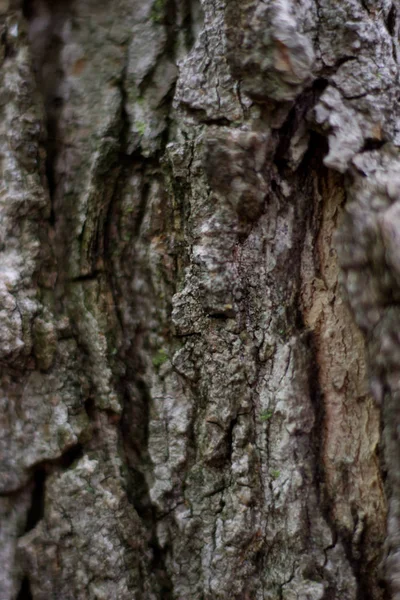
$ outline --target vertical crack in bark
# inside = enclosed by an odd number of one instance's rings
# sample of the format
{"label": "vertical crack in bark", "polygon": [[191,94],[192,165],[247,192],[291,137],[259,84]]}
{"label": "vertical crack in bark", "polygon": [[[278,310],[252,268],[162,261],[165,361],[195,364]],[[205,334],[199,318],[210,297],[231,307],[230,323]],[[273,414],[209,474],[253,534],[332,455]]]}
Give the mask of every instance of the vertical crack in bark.
{"label": "vertical crack in bark", "polygon": [[59,120],[63,105],[63,99],[61,90],[64,76],[59,59],[63,48],[61,33],[63,24],[71,13],[74,0],[23,0],[23,13],[28,23],[28,30],[34,67],[38,85],[43,97],[46,116],[47,136],[46,149],[46,176],[51,208],[50,217],[50,224],[54,225],[56,217],[54,203],[57,186],[56,163],[58,158],[59,150],[62,146],[61,133],[59,129]]}
{"label": "vertical crack in bark", "polygon": [[32,476],[33,484],[31,499],[31,504],[27,513],[26,524],[24,534],[34,529],[39,522],[44,516],[45,506],[46,481],[49,475],[56,470],[59,471],[68,469],[83,456],[83,445],[77,444],[64,452],[60,458],[46,461],[40,463],[34,467]]}
{"label": "vertical crack in bark", "polygon": [[[158,583],[160,598],[167,600],[172,600],[172,585],[164,560],[164,554],[169,549],[162,549],[158,542],[156,530],[157,522],[156,510],[151,501],[146,477],[151,468],[151,462],[147,449],[149,411],[151,399],[145,381],[140,377],[143,370],[140,359],[140,347],[128,332],[120,302],[124,292],[115,276],[119,269],[113,261],[111,253],[111,238],[119,230],[113,226],[119,214],[121,195],[130,176],[135,170],[158,169],[158,159],[151,159],[146,165],[140,155],[128,156],[125,151],[124,132],[128,133],[127,120],[125,115],[121,147],[121,159],[125,165],[117,182],[113,199],[110,204],[105,233],[105,268],[124,340],[119,356],[126,366],[126,374],[117,378],[117,388],[123,401],[123,406],[120,424],[121,448],[124,464],[128,467],[127,486],[127,496],[140,518],[148,535],[148,547],[151,552],[151,569]],[[139,237],[141,224],[147,210],[148,182],[142,188],[136,219],[132,225],[132,234],[131,245]],[[129,300],[129,310],[135,310],[136,297]],[[133,384],[136,391],[134,395],[128,392]]]}
{"label": "vertical crack in bark", "polygon": [[[343,187],[339,177],[327,172],[323,166],[310,163],[310,168],[319,181],[314,190],[314,206],[309,227],[317,232],[313,242],[303,250],[303,278],[301,302],[304,322],[312,333],[312,350],[314,358],[314,372],[311,377],[316,418],[314,430],[317,461],[317,481],[325,516],[336,538],[341,541],[357,582],[358,600],[373,600],[384,597],[378,571],[385,529],[385,506],[374,440],[379,438],[379,414],[367,392],[364,343],[341,298],[338,283],[338,265],[333,243],[333,237],[342,204]],[[365,428],[371,431],[366,438],[363,432]]]}
{"label": "vertical crack in bark", "polygon": [[[141,340],[147,324],[141,322],[133,332],[128,324],[130,311],[135,311],[136,304],[145,300],[128,294],[126,284],[135,277],[135,258],[133,254],[130,272],[125,262],[141,236],[141,227],[149,207],[150,187],[155,178],[160,178],[160,163],[168,138],[168,130],[164,131],[160,150],[148,158],[143,158],[140,149],[130,153],[129,144],[131,126],[130,119],[125,107],[128,101],[125,74],[119,85],[121,96],[121,124],[119,155],[118,161],[121,167],[108,208],[104,231],[104,267],[122,334],[122,343],[118,351],[118,356],[125,366],[125,372],[122,376],[116,373],[115,380],[123,405],[120,423],[121,453],[123,464],[127,467],[126,490],[128,499],[137,513],[147,533],[147,542],[151,557],[150,568],[157,582],[158,597],[167,600],[173,599],[173,587],[165,562],[165,556],[169,547],[160,547],[157,534],[157,522],[159,517],[150,497],[148,479],[151,474],[152,466],[147,447],[149,418],[151,399],[143,373],[145,368],[141,356]],[[126,214],[123,205],[123,197],[131,179],[136,176],[142,179],[137,198],[130,198],[137,207],[129,211],[131,217],[126,223]],[[165,20],[168,31],[167,53],[174,53],[175,33],[174,27],[175,13],[175,2],[169,2],[165,8]],[[146,76],[141,85],[142,91],[152,83],[153,69]],[[126,257],[114,255],[114,247],[125,245]],[[168,105],[172,104],[173,89],[163,101]]]}
{"label": "vertical crack in bark", "polygon": [[16,600],[33,600],[29,579],[28,577],[24,577],[22,581],[20,589],[16,598]]}
{"label": "vertical crack in bark", "polygon": [[[151,501],[147,479],[148,473],[151,468],[151,462],[148,455],[147,446],[150,397],[143,381],[141,386],[137,384],[137,398],[127,398],[125,404],[125,412],[122,416],[121,425],[122,442],[124,450],[125,461],[128,466],[127,494],[129,500],[137,512],[149,535],[149,548],[152,555],[151,568],[158,582],[160,599],[170,600],[174,599],[172,582],[168,574],[165,562],[165,553],[169,548],[161,548],[157,535],[157,521],[158,517],[156,509]],[[133,432],[132,427],[135,422],[140,426]],[[129,412],[127,414],[127,404],[131,405]]]}
{"label": "vertical crack in bark", "polygon": [[182,28],[185,34],[188,53],[192,49],[204,25],[204,16],[200,0],[185,0],[186,10],[186,15],[182,24]]}
{"label": "vertical crack in bark", "polygon": [[46,473],[45,469],[43,467],[35,469],[33,479],[33,488],[30,508],[27,515],[25,533],[31,531],[44,516],[44,503],[45,487]]}

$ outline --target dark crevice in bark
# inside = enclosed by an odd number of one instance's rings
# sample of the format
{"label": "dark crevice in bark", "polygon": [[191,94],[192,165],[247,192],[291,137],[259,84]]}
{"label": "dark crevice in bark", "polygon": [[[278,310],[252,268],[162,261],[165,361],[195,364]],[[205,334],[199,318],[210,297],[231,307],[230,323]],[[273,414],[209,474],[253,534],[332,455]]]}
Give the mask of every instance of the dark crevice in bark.
{"label": "dark crevice in bark", "polygon": [[[294,105],[291,109],[283,125],[279,131],[279,136],[280,140],[275,153],[275,162],[279,170],[287,168],[287,155],[294,133],[301,123],[307,121],[307,116],[312,108],[315,106],[328,84],[327,79],[323,78],[316,79],[312,86],[304,91],[299,97]],[[304,165],[315,153],[315,144],[311,143],[317,139],[313,137],[310,141],[308,149],[299,167],[299,172],[304,172]],[[321,144],[322,137],[318,136],[317,142]]]}
{"label": "dark crevice in bark", "polygon": [[365,531],[360,539],[359,552],[359,556],[354,556],[354,547],[351,533],[348,531],[339,531],[339,536],[341,540],[348,560],[353,572],[357,585],[357,600],[374,600],[374,596],[371,591],[369,583],[366,578],[365,567],[366,566],[363,554],[363,539],[365,536]]}
{"label": "dark crevice in bark", "polygon": [[10,37],[7,33],[7,30],[5,26],[2,32],[0,40],[1,45],[4,49],[4,59],[8,59],[14,57],[16,53],[16,51],[12,43],[10,43]]}
{"label": "dark crevice in bark", "polygon": [[371,14],[370,11],[369,7],[366,1],[367,0],[361,0],[361,4],[364,9],[368,14],[369,15]]}
{"label": "dark crevice in bark", "polygon": [[[389,499],[391,493],[390,484],[388,476],[388,466],[386,462],[385,455],[385,449],[384,442],[383,438],[381,438],[378,445],[376,450],[376,454],[377,460],[380,466],[380,471],[382,479],[382,482],[386,491],[386,494]],[[382,405],[386,397],[390,397],[390,387],[386,382],[382,387],[382,396],[381,405]],[[382,409],[380,412],[380,431],[384,432],[385,423],[383,411]],[[385,377],[381,372],[381,381],[384,381]]]}
{"label": "dark crevice in bark", "polygon": [[387,17],[386,24],[387,30],[393,38],[396,34],[396,25],[397,11],[396,6],[393,2],[392,4]]}
{"label": "dark crevice in bark", "polygon": [[23,0],[22,4],[22,8],[23,16],[29,21],[33,18],[34,14],[34,6],[36,2],[36,0]]}
{"label": "dark crevice in bark", "polygon": [[158,516],[155,508],[151,501],[146,475],[146,471],[151,468],[151,461],[147,451],[148,437],[149,412],[151,399],[145,383],[136,380],[137,398],[133,399],[125,395],[124,410],[121,420],[121,433],[125,456],[125,462],[128,466],[127,496],[140,518],[149,536],[149,548],[152,554],[151,570],[156,576],[159,586],[160,593],[163,600],[173,600],[173,587],[165,565],[165,555],[169,548],[161,548],[158,542],[156,528]]}
{"label": "dark crevice in bark", "polygon": [[182,103],[182,106],[188,114],[194,117],[198,123],[203,125],[227,127],[231,126],[233,127],[237,127],[237,124],[224,117],[216,118],[211,118],[207,116],[207,112],[203,109],[193,107],[188,104]]}
{"label": "dark crevice in bark", "polygon": [[154,508],[151,503],[148,493],[148,488],[143,474],[132,469],[130,472],[131,479],[130,486],[130,490],[135,489],[135,493],[142,496],[137,500],[128,492],[129,499],[136,511],[149,534],[148,547],[151,552],[151,563],[150,567],[151,571],[156,577],[158,584],[160,600],[173,600],[174,598],[172,581],[168,574],[165,562],[165,556],[169,551],[168,545],[161,548],[157,539],[156,528],[158,517]]}
{"label": "dark crevice in bark", "polygon": [[[161,548],[158,542],[156,531],[158,516],[150,497],[146,473],[152,470],[151,461],[147,451],[148,437],[149,413],[151,402],[151,398],[146,385],[139,374],[144,371],[137,354],[137,347],[133,340],[130,350],[124,356],[124,360],[127,366],[127,371],[125,377],[116,385],[120,391],[120,395],[124,400],[120,427],[122,450],[124,456],[123,461],[127,466],[127,496],[129,501],[135,509],[148,534],[148,547],[151,552],[151,571],[155,574],[158,584],[160,596],[160,600],[173,600],[173,586],[165,564],[165,556],[168,551],[168,547]],[[135,391],[135,398],[128,394],[127,386],[134,381]]]}
{"label": "dark crevice in bark", "polygon": [[31,504],[27,516],[25,531],[25,533],[31,531],[44,516],[44,507],[46,472],[44,467],[40,467],[35,471],[33,479],[34,485],[32,493]]}
{"label": "dark crevice in bark", "polygon": [[[121,235],[121,204],[123,192],[130,177],[136,172],[142,175],[142,183],[140,189],[140,196],[133,219],[129,224],[130,247],[139,239],[148,204],[151,183],[161,172],[160,164],[168,139],[168,119],[166,129],[162,135],[161,149],[149,158],[143,158],[140,149],[129,153],[130,119],[125,107],[127,100],[124,75],[120,83],[121,99],[121,130],[119,136],[120,144],[118,162],[121,166],[108,207],[107,214],[104,225],[104,268],[109,288],[113,298],[114,307],[124,341],[116,354],[126,367],[123,375],[115,373],[115,385],[123,405],[120,427],[120,449],[123,464],[127,466],[126,487],[127,498],[137,513],[147,533],[147,543],[151,558],[150,568],[157,582],[159,600],[173,600],[173,586],[166,569],[165,558],[168,548],[159,546],[156,532],[157,520],[159,516],[150,498],[147,473],[151,472],[152,465],[148,452],[148,429],[151,398],[143,377],[145,367],[140,356],[140,339],[144,332],[140,328],[134,332],[128,331],[120,301],[125,296],[124,285],[120,283],[116,275],[123,267],[124,257],[117,258],[113,256],[113,237]],[[173,52],[171,37],[173,29],[171,22],[175,19],[175,9],[171,1],[167,7],[167,15],[164,20],[169,29],[169,52]],[[170,106],[173,94],[173,89],[163,101]],[[134,310],[137,298],[131,297],[129,310]],[[151,73],[142,86],[146,87],[151,81]],[[129,254],[129,260],[133,260],[132,271],[136,268],[134,260]]]}
{"label": "dark crevice in bark", "polygon": [[279,596],[279,600],[284,600],[284,587],[290,583],[294,578],[295,574],[295,565],[293,565],[293,570],[291,575],[286,581],[279,585],[278,592]]}
{"label": "dark crevice in bark", "polygon": [[33,600],[33,596],[31,591],[30,584],[28,577],[24,577],[22,581],[20,589],[16,598],[16,600]]}
{"label": "dark crevice in bark", "polygon": [[185,34],[186,44],[188,52],[190,51],[196,42],[204,24],[204,15],[200,0],[186,0],[186,16],[183,21],[182,28]]}
{"label": "dark crevice in bark", "polygon": [[[310,399],[314,409],[314,417],[315,421],[311,437],[315,460],[315,484],[319,500],[319,504],[324,518],[330,529],[332,536],[332,544],[324,550],[326,562],[328,560],[327,555],[330,549],[335,547],[340,536],[331,514],[331,509],[330,500],[325,491],[325,479],[323,459],[324,431],[325,411],[323,395],[319,382],[319,371],[315,341],[312,335],[309,336],[309,345],[311,357],[310,365],[309,378]],[[325,593],[324,598],[337,597],[333,580]]]}
{"label": "dark crevice in bark", "polygon": [[122,332],[123,328],[123,319],[118,298],[120,291],[118,284],[114,276],[114,268],[112,256],[112,246],[114,233],[112,228],[113,218],[130,173],[133,172],[135,166],[140,159],[140,153],[136,151],[129,154],[128,149],[128,145],[130,129],[130,120],[126,109],[127,97],[125,82],[126,78],[126,66],[119,84],[119,89],[121,96],[119,145],[118,162],[121,166],[121,168],[115,182],[113,191],[107,208],[107,212],[105,218],[103,236],[103,248],[104,268],[107,279],[112,295],[117,318]]}
{"label": "dark crevice in bark", "polygon": [[[312,335],[310,335],[308,341],[311,355],[310,368],[308,380],[309,380],[310,397],[314,410],[314,414],[315,422],[312,434],[313,448],[316,459],[315,468],[315,482],[320,498],[322,506],[326,505],[322,492],[324,477],[324,468],[322,460],[323,446],[323,437],[325,413],[323,398],[323,394],[319,384],[319,375],[318,364],[316,354],[315,342]],[[335,533],[334,538],[338,536]]]}
{"label": "dark crevice in bark", "polygon": [[95,422],[96,410],[95,401],[94,397],[90,395],[85,401],[84,404],[85,411],[87,415],[90,422],[91,423]]}
{"label": "dark crevice in bark", "polygon": [[77,444],[65,452],[62,456],[57,459],[44,461],[35,466],[33,473],[33,486],[31,498],[31,503],[27,513],[25,528],[22,535],[24,535],[35,528],[39,522],[43,519],[45,511],[45,503],[46,481],[48,476],[53,472],[70,468],[73,464],[83,456],[83,448],[81,444]]}
{"label": "dark crevice in bark", "polygon": [[321,74],[323,79],[327,81],[329,85],[332,85],[333,87],[337,87],[335,82],[330,78],[335,75],[336,75],[339,68],[343,65],[349,62],[358,60],[358,56],[349,55],[351,56],[345,56],[340,58],[336,61],[334,65],[330,66],[325,65],[322,70]]}
{"label": "dark crevice in bark", "polygon": [[151,18],[153,22],[163,24],[167,27],[165,28],[172,30],[173,36],[171,37],[175,38],[176,16],[176,7],[175,0],[168,0],[165,2],[154,2],[151,14]]}
{"label": "dark crevice in bark", "polygon": [[392,53],[393,59],[396,65],[398,62],[397,53],[398,31],[398,25],[397,21],[398,11],[395,3],[392,3],[391,7],[389,11],[388,16],[386,20],[386,27],[388,31],[392,38]]}
{"label": "dark crevice in bark", "polygon": [[337,60],[334,67],[332,67],[332,72],[336,72],[339,67],[351,61],[359,60],[357,58],[357,56],[353,56],[351,55],[349,56],[344,56]]}
{"label": "dark crevice in bark", "polygon": [[64,470],[69,468],[76,462],[83,457],[84,449],[82,444],[78,443],[65,452],[58,460],[52,462],[51,464],[60,465]]}
{"label": "dark crevice in bark", "polygon": [[[380,404],[381,408],[380,413],[380,431],[383,432],[376,450],[376,455],[386,496],[389,500],[394,494],[389,462],[387,452],[388,452],[387,437],[385,441],[385,430],[388,431],[387,423],[394,423],[394,428],[396,421],[391,414],[385,414],[391,403],[391,391],[389,383],[387,383],[385,374],[382,372],[378,374],[382,385],[382,395]],[[378,568],[378,584],[384,591],[383,600],[392,600],[390,573],[387,568],[387,562],[390,555],[390,542],[386,537],[382,559]]]}
{"label": "dark crevice in bark", "polygon": [[121,430],[124,447],[129,468],[130,480],[130,484],[128,488],[128,497],[142,519],[151,521],[153,516],[153,508],[150,501],[148,487],[145,476],[145,470],[151,466],[151,462],[147,452],[148,436],[149,413],[151,400],[146,386],[142,381],[142,385],[137,381],[136,388],[137,398],[131,398],[126,393],[121,422]]}
{"label": "dark crevice in bark", "polygon": [[386,140],[378,140],[370,138],[367,138],[365,141],[363,146],[360,152],[367,152],[380,149],[386,142]]}
{"label": "dark crevice in bark", "polygon": [[[46,476],[53,471],[60,469],[65,470],[69,468],[76,462],[83,457],[84,449],[82,443],[78,443],[68,449],[58,458],[50,460],[45,460],[39,463],[35,467],[35,472],[39,471],[43,471]],[[43,482],[43,486],[46,484]]]}
{"label": "dark crevice in bark", "polygon": [[163,3],[164,5],[165,14],[164,21],[167,32],[167,44],[165,50],[166,55],[175,58],[175,51],[177,28],[177,7],[176,0],[167,0]]}
{"label": "dark crevice in bark", "polygon": [[226,436],[227,455],[226,459],[228,463],[232,463],[233,443],[233,432],[238,422],[238,416],[237,416],[231,420]]}
{"label": "dark crevice in bark", "polygon": [[[44,493],[46,480],[47,476],[55,471],[68,469],[77,461],[84,456],[84,447],[82,443],[78,443],[67,449],[60,457],[39,462],[31,468],[31,483],[33,480],[33,502],[35,499],[40,499]],[[26,486],[22,486],[7,492],[0,492],[0,497],[8,497],[18,493]],[[39,513],[38,507],[28,509],[32,512],[31,521],[35,520],[34,515]]]}
{"label": "dark crevice in bark", "polygon": [[80,275],[71,279],[67,279],[66,282],[72,283],[76,283],[96,280],[102,273],[103,272],[99,271],[96,270],[89,273]]}
{"label": "dark crevice in bark", "polygon": [[230,309],[225,312],[221,312],[209,313],[206,315],[210,318],[220,320],[224,320],[233,318],[235,315],[234,310]]}
{"label": "dark crevice in bark", "polygon": [[[23,13],[28,23],[28,32],[30,40],[33,61],[38,87],[43,96],[44,103],[47,134],[47,140],[45,145],[46,155],[45,171],[50,202],[50,224],[54,225],[56,217],[54,206],[57,183],[55,166],[61,145],[59,137],[60,133],[58,124],[63,105],[63,99],[60,92],[64,74],[60,66],[60,57],[63,46],[60,32],[63,24],[70,14],[73,1],[63,0],[48,0],[41,3],[36,0],[23,0]],[[37,22],[47,23],[45,27],[38,27]]]}

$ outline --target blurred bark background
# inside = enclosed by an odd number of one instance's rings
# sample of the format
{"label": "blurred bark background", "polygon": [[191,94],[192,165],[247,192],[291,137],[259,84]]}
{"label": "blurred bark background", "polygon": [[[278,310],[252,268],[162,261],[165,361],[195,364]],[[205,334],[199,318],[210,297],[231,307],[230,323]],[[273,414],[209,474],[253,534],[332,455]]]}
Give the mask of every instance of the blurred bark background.
{"label": "blurred bark background", "polygon": [[0,251],[0,363],[1,367],[0,460],[0,599],[5,600],[377,600],[400,598],[400,215],[398,0],[24,0],[0,0]]}

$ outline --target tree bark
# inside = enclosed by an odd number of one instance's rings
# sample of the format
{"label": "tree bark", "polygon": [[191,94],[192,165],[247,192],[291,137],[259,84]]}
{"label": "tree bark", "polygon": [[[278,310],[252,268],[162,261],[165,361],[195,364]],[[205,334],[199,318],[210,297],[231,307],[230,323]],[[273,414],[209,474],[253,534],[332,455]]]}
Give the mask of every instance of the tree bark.
{"label": "tree bark", "polygon": [[0,561],[0,600],[400,600],[400,238],[399,3],[386,0],[122,0],[0,0],[1,53],[0,92],[0,364],[1,368]]}

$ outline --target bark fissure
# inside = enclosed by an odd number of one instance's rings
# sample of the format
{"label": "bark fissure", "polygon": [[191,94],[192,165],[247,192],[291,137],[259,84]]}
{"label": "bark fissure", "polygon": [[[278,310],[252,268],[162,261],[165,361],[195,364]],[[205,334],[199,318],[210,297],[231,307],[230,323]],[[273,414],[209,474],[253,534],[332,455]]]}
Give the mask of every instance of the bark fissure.
{"label": "bark fissure", "polygon": [[33,600],[33,598],[30,587],[29,579],[26,576],[22,581],[21,587],[16,598],[16,600]]}
{"label": "bark fissure", "polygon": [[44,516],[44,506],[45,484],[46,474],[44,468],[36,470],[33,480],[33,489],[30,509],[27,515],[25,533],[26,533],[33,529]]}
{"label": "bark fissure", "polygon": [[[332,251],[331,240],[343,203],[342,181],[336,182],[336,191],[329,182],[330,175],[321,167],[315,171],[321,175],[310,223],[318,221],[317,238],[312,247],[312,259],[315,265],[315,274],[310,298],[307,286],[302,291],[303,317],[306,324],[313,332],[313,351],[315,371],[311,378],[317,391],[316,413],[317,417],[315,431],[319,432],[316,452],[319,462],[319,470],[321,502],[335,538],[342,543],[357,582],[357,598],[375,598],[384,593],[379,584],[378,569],[381,555],[370,552],[371,544],[368,540],[368,535],[375,539],[378,532],[373,528],[377,526],[375,509],[366,505],[365,501],[353,487],[357,479],[347,473],[347,466],[337,459],[340,452],[336,449],[336,474],[332,477],[332,459],[330,447],[339,432],[335,433],[332,409],[339,400],[336,410],[343,413],[337,424],[338,428],[349,427],[349,435],[355,437],[357,420],[366,418],[368,425],[378,431],[379,423],[376,410],[369,400],[365,406],[365,418],[361,414],[346,390],[356,391],[354,376],[349,370],[343,373],[341,386],[344,398],[335,400],[335,380],[339,374],[339,356],[329,346],[336,343],[334,329],[330,331],[329,327],[337,328],[346,316],[341,308],[338,284],[338,269],[335,255]],[[336,497],[339,473],[342,469],[343,487],[342,495],[348,495],[351,512],[350,522],[339,505]],[[371,469],[372,477],[380,476],[377,466],[376,450],[372,445],[368,462],[363,467],[363,477]],[[338,343],[349,348],[349,330],[339,333]],[[384,519],[385,513],[383,503],[378,530],[383,544]],[[361,361],[355,372],[362,385],[364,365]],[[360,463],[361,459],[358,442],[352,452],[356,452],[354,464]],[[361,386],[359,402],[365,403],[364,391]],[[375,579],[371,580],[371,562]],[[302,254],[307,257],[307,248]],[[332,309],[332,317],[327,316]],[[380,503],[385,500],[380,496]],[[308,304],[312,297],[312,305]]]}

